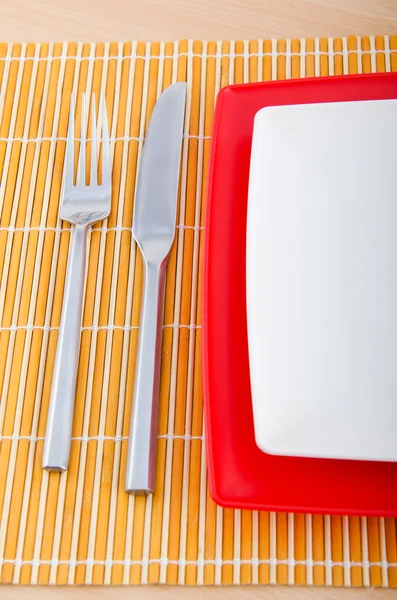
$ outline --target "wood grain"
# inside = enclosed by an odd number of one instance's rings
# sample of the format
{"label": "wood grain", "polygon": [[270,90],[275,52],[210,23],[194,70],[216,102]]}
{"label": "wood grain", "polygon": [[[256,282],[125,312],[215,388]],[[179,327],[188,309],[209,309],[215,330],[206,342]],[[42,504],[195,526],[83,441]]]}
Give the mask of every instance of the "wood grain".
{"label": "wood grain", "polygon": [[397,31],[397,0],[216,0],[166,0],[85,0],[37,0],[33,3],[29,0],[0,0],[2,25],[0,35],[3,41],[40,41],[73,40],[95,41],[180,39],[184,38],[207,39],[248,39],[274,37],[320,37],[377,34],[390,34]]}
{"label": "wood grain", "polygon": [[153,599],[168,600],[179,598],[186,600],[194,600],[199,599],[214,600],[319,600],[384,600],[397,598],[395,590],[351,589],[321,588],[317,589],[293,587],[241,587],[237,588],[229,587],[216,588],[170,587],[110,587],[100,587],[46,588],[42,587],[32,588],[19,587],[2,587],[2,600],[22,600],[27,597],[31,600],[90,600],[94,597],[98,600],[149,600]]}

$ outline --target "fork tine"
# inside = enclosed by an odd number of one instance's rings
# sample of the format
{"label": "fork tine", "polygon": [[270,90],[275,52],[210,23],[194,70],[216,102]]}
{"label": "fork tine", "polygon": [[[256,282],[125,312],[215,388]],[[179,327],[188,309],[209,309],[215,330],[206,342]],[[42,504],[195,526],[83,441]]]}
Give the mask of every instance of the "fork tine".
{"label": "fork tine", "polygon": [[102,186],[110,186],[111,182],[110,150],[109,138],[108,123],[107,116],[105,95],[102,92],[101,97],[101,105],[102,127]]}
{"label": "fork tine", "polygon": [[86,171],[85,173],[86,165],[86,95],[84,92],[82,95],[81,126],[81,132],[80,139],[81,137],[80,152],[79,164],[78,177],[78,185],[84,186],[86,183]]}
{"label": "fork tine", "polygon": [[91,151],[91,164],[90,185],[97,185],[97,137],[96,133],[97,127],[96,117],[95,94],[93,94],[91,103],[92,105],[92,132],[91,136],[92,140]]}
{"label": "fork tine", "polygon": [[74,145],[75,141],[74,136],[74,123],[75,101],[75,97],[73,92],[71,95],[69,115],[68,130],[67,138],[66,157],[65,187],[70,189],[74,184]]}

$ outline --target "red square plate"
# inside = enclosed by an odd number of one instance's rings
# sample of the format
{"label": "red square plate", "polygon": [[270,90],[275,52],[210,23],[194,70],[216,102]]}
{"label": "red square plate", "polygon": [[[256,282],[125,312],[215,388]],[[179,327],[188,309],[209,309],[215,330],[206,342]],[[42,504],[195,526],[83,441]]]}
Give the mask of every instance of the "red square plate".
{"label": "red square plate", "polygon": [[223,89],[218,96],[213,133],[206,219],[204,291],[204,366],[205,408],[208,464],[211,495],[217,503],[227,507],[319,513],[397,516],[397,463],[390,463],[283,457],[265,454],[255,445],[250,385],[246,316],[246,212],[251,143],[255,113],[264,106],[307,103],[397,98],[397,74],[374,74],[285,81],[231,86]]}

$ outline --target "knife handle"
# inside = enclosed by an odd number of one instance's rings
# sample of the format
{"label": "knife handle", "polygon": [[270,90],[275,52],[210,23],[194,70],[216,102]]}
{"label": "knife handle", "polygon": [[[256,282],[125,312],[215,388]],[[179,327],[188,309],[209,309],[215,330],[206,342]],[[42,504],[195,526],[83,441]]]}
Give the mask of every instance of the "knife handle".
{"label": "knife handle", "polygon": [[144,259],[144,286],[139,337],[137,363],[135,373],[134,391],[128,447],[126,479],[125,487],[127,492],[144,493],[153,492],[155,485],[158,419],[159,390],[163,315],[164,301],[166,259],[159,265]]}

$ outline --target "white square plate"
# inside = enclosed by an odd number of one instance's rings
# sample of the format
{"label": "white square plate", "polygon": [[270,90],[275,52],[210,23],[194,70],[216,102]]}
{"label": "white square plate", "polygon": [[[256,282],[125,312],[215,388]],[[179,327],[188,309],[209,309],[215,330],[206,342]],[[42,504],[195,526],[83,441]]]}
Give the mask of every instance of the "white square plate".
{"label": "white square plate", "polygon": [[263,451],[280,455],[390,461],[397,461],[397,100],[373,101],[267,107],[258,112],[255,119],[252,150],[248,206],[247,250],[247,315],[251,382],[256,442]]}

